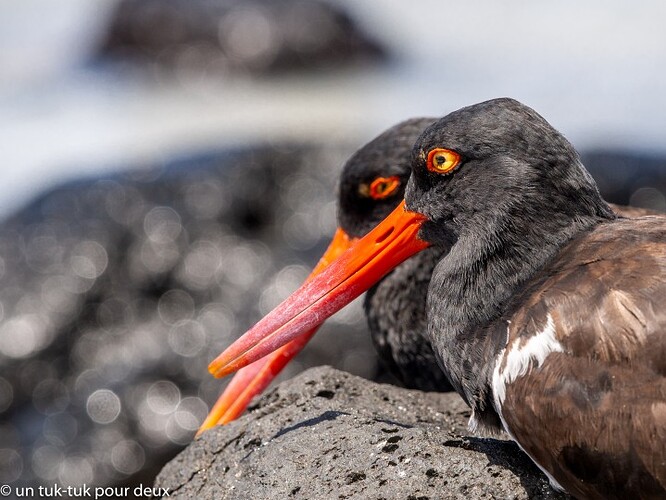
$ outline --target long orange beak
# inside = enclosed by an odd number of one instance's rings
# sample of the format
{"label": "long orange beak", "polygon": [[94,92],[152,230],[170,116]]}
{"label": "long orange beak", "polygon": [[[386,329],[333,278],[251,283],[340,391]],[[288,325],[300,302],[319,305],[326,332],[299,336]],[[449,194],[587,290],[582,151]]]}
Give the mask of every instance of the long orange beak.
{"label": "long orange beak", "polygon": [[[319,327],[315,327],[294,339],[271,354],[260,359],[240,370],[227,386],[213,407],[198,431],[196,436],[216,425],[223,425],[236,419],[246,408],[254,397],[262,392],[282,370],[304,347],[316,332]],[[329,246],[308,278],[308,281],[324,269],[356,241],[348,236],[346,232],[338,228]]]}
{"label": "long orange beak", "polygon": [[426,216],[406,210],[404,200],[389,216],[365,236],[354,244],[321,272],[307,281],[295,292],[214,360],[209,366],[209,371],[216,377],[225,376],[267,355],[318,325],[369,288],[395,267],[412,255],[430,246],[418,238],[418,232]]}

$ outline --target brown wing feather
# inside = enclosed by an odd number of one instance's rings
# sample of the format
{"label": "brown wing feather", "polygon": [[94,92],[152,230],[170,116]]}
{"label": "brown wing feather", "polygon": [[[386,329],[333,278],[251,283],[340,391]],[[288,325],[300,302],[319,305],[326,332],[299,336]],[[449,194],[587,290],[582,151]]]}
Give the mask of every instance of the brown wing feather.
{"label": "brown wing feather", "polygon": [[666,498],[666,218],[648,217],[605,224],[567,246],[539,280],[527,287],[514,302],[515,306],[505,320],[510,320],[508,346],[521,346],[543,329],[549,314],[553,321],[556,337],[564,352],[551,352],[542,363],[508,384],[501,410],[505,425],[521,446],[567,490],[578,496],[593,498]]}
{"label": "brown wing feather", "polygon": [[610,367],[584,358],[572,358],[569,354],[552,353],[541,366],[508,385],[502,411],[507,427],[521,446],[540,466],[548,471],[568,492],[582,498],[665,498],[666,491],[666,380],[650,371],[615,365]]}

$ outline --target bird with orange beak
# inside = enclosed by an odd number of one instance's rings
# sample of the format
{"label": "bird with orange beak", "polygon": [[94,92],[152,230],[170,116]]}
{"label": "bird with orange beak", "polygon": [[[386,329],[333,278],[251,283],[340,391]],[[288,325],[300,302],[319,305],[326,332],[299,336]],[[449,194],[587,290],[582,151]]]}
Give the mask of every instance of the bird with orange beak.
{"label": "bird with orange beak", "polygon": [[[364,306],[373,342],[382,362],[403,386],[429,391],[451,391],[452,387],[439,367],[426,333],[425,304],[428,282],[434,266],[441,259],[441,251],[434,247],[411,258],[373,286],[366,297]],[[411,173],[411,149],[415,141],[425,128],[434,122],[435,118],[413,118],[397,124],[384,132],[354,153],[343,167],[338,188],[338,214],[339,226],[329,247],[311,274],[315,276],[356,241],[366,234],[393,210],[403,198],[407,182]],[[239,416],[257,394],[261,393],[291,360],[301,351],[316,332],[315,326],[270,354],[256,361],[238,372],[217,401],[199,430],[199,434],[217,424],[226,424]]]}
{"label": "bird with orange beak", "polygon": [[429,126],[417,139],[411,155],[412,174],[402,203],[374,229],[346,250],[211,363],[211,372],[217,376],[229,374],[300,337],[374,284],[410,256],[434,246],[443,253],[430,278],[426,303],[427,335],[444,373],[472,409],[471,425],[505,430],[548,476],[554,486],[581,498],[657,498],[666,496],[666,223],[665,217],[619,218],[602,198],[572,145],[536,112],[512,99],[497,99],[460,109]]}

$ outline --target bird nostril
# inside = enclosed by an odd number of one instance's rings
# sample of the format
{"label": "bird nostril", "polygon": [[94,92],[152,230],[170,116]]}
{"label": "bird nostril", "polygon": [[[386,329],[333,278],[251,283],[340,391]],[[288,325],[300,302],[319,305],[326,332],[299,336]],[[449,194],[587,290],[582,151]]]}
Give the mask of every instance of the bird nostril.
{"label": "bird nostril", "polygon": [[377,238],[376,243],[381,243],[389,237],[392,233],[394,229],[395,228],[391,227],[385,232]]}

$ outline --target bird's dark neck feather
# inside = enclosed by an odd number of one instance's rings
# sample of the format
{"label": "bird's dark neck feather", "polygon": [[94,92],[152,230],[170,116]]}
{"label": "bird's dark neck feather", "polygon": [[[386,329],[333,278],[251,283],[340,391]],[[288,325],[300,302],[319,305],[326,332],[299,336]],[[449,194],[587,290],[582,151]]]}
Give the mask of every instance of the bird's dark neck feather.
{"label": "bird's dark neck feather", "polygon": [[382,360],[392,374],[398,378],[406,387],[429,391],[448,391],[452,389],[437,362],[427,334],[426,305],[427,291],[434,268],[441,259],[445,251],[437,247],[431,247],[413,256],[398,266],[367,292],[364,305],[372,340]]}
{"label": "bird's dark neck feather", "polygon": [[598,197],[598,207],[564,207],[561,212],[556,211],[537,213],[514,207],[500,207],[498,218],[468,225],[459,235],[449,254],[437,265],[428,293],[429,335],[445,371],[456,389],[477,413],[492,412],[490,386],[496,357],[506,342],[506,336],[498,337],[489,326],[501,317],[509,300],[556,255],[562,246],[577,235],[590,230],[601,222],[614,217],[605,202]]}

